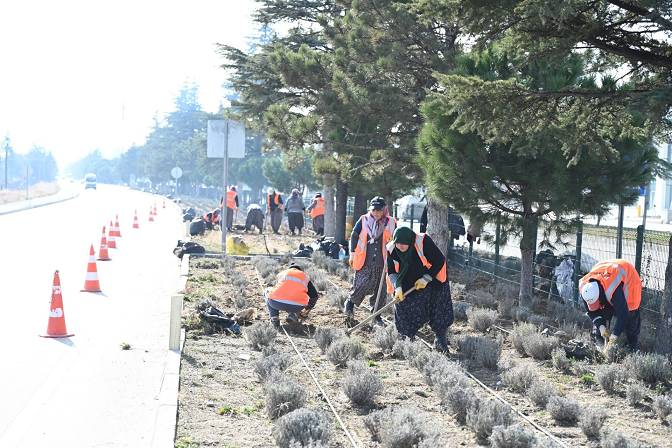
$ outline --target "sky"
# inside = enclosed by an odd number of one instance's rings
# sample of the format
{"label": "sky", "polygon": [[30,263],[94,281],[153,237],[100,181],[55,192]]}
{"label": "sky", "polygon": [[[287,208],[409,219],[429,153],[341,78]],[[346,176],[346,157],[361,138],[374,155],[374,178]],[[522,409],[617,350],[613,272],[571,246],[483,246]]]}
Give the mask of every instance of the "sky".
{"label": "sky", "polygon": [[255,33],[250,14],[257,4],[252,0],[119,0],[115,1],[79,0],[4,0],[0,5],[0,140],[8,134],[15,153],[27,153],[34,144],[52,153],[60,168],[99,148],[106,159],[116,157],[134,144],[143,144],[157,116],[161,118],[174,109],[174,100],[185,81],[193,81],[199,86],[201,107],[208,112],[217,112],[220,103],[227,105],[222,87],[226,80],[226,72],[218,66],[225,62],[216,52],[215,43],[227,44],[242,49],[247,49],[247,39]]}

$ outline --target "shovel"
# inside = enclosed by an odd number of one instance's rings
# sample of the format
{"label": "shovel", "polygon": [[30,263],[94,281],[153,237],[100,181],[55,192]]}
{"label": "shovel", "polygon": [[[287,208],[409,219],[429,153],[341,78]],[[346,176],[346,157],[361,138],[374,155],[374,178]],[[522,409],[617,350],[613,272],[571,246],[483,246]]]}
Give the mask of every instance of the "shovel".
{"label": "shovel", "polygon": [[[352,328],[348,328],[348,323],[346,319],[345,326],[345,332],[348,336],[357,329],[361,327],[392,306],[400,302],[397,300],[395,300],[381,308],[361,322]],[[417,288],[414,286],[403,294],[404,298]]]}

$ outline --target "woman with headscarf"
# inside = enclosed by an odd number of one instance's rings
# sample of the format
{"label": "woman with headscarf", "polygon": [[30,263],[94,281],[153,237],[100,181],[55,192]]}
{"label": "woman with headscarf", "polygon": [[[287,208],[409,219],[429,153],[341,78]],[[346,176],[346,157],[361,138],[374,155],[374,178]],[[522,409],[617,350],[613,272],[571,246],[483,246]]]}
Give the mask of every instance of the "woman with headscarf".
{"label": "woman with headscarf", "polygon": [[298,189],[293,189],[291,195],[287,200],[285,207],[285,214],[288,219],[288,224],[293,237],[295,234],[295,229],[298,229],[298,234],[301,235],[304,222],[304,217],[305,206],[302,198],[299,194]]}
{"label": "woman with headscarf", "polygon": [[[400,227],[395,230],[392,243],[388,245],[387,269],[389,284],[393,288],[395,300],[399,301],[395,306],[395,325],[400,334],[413,338],[421,327],[428,323],[435,334],[435,349],[445,354],[449,353],[446,338],[447,331],[454,319],[450,288],[446,268],[445,256],[428,235],[421,233],[417,234],[409,227]],[[417,288],[405,297],[402,295],[413,287]]]}
{"label": "woman with headscarf", "polygon": [[[355,276],[353,286],[345,303],[345,314],[349,317],[354,317],[354,307],[360,305],[366,295],[371,295],[369,299],[373,312],[382,307],[386,301],[381,299],[377,304],[387,254],[385,248],[396,228],[397,220],[389,215],[385,200],[378,195],[371,200],[369,213],[361,216],[353,228],[350,240],[350,265],[355,271]],[[373,322],[377,325],[383,325],[382,318],[378,315]]]}

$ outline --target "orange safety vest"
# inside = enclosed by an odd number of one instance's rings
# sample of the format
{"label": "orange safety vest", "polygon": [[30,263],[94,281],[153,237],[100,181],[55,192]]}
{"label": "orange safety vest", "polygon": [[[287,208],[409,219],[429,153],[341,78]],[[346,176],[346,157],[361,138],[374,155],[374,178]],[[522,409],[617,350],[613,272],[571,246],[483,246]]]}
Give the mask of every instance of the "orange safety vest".
{"label": "orange safety vest", "polygon": [[235,201],[237,194],[235,191],[231,190],[230,189],[227,193],[227,208],[231,209],[231,210],[235,209],[236,206]]}
{"label": "orange safety vest", "polygon": [[[360,270],[365,263],[368,238],[368,221],[375,219],[367,214],[361,216],[362,231],[361,231],[357,245],[354,252],[353,260],[353,264],[352,266],[354,270]],[[382,236],[384,240],[384,244],[391,240],[393,234],[396,228],[396,219],[392,217],[388,217],[387,223],[385,225]],[[387,256],[387,251],[383,249],[383,257],[385,261]]]}
{"label": "orange safety vest", "polygon": [[[424,254],[424,238],[426,234],[422,233],[417,233],[415,243],[416,252],[417,252],[423,265],[429,269],[432,267]],[[435,278],[443,283],[447,280],[446,262],[444,261],[443,266]],[[387,280],[387,293],[394,293],[394,286],[390,281],[388,275]],[[387,246],[387,251],[391,254],[395,244],[391,241]],[[399,273],[399,263],[395,260],[393,260],[395,269],[395,272]]]}
{"label": "orange safety vest", "polygon": [[[273,202],[277,205],[279,205],[279,209],[282,210],[283,210],[283,206],[279,201],[279,197],[280,195],[276,193],[274,196],[274,198]],[[272,200],[271,199],[271,195],[267,195],[267,199],[268,209],[270,212],[270,205]]]}
{"label": "orange safety vest", "polygon": [[[635,268],[630,262],[622,259],[612,259],[603,261],[596,264],[589,273],[582,278],[579,283],[579,289],[590,280],[595,280],[602,285],[608,302],[613,305],[611,300],[614,292],[621,283],[625,284],[623,290],[628,306],[629,312],[640,308],[642,286],[640,277]],[[605,308],[601,302],[600,309]]]}
{"label": "orange safety vest", "polygon": [[312,209],[311,210],[310,215],[313,219],[318,216],[322,215],[325,213],[324,204],[324,199],[322,198],[315,198],[316,204],[316,206]]}
{"label": "orange safety vest", "polygon": [[278,283],[271,289],[268,299],[284,303],[300,305],[306,306],[309,302],[308,291],[308,284],[311,280],[309,276],[300,270],[291,268],[279,273],[276,278]]}

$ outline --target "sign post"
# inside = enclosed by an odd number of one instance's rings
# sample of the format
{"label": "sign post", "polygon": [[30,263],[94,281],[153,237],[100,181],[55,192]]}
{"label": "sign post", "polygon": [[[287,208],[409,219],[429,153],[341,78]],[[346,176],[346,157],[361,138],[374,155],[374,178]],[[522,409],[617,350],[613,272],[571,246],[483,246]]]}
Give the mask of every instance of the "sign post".
{"label": "sign post", "polygon": [[222,200],[222,237],[221,241],[222,247],[222,252],[226,253],[226,225],[228,221],[228,216],[229,211],[225,199],[228,189],[228,157],[244,158],[245,154],[245,127],[244,123],[225,120],[208,120],[207,156],[213,158],[223,158],[223,177]]}
{"label": "sign post", "polygon": [[29,177],[33,174],[33,170],[31,166],[27,166],[26,165],[24,175],[25,173],[26,187],[26,200],[30,199],[29,198]]}
{"label": "sign post", "polygon": [[177,198],[177,183],[178,179],[182,176],[182,169],[177,166],[171,169],[171,176],[176,179],[175,180],[175,198]]}

